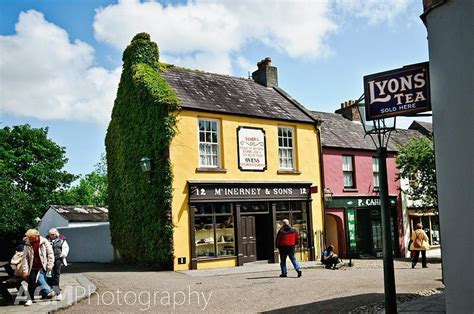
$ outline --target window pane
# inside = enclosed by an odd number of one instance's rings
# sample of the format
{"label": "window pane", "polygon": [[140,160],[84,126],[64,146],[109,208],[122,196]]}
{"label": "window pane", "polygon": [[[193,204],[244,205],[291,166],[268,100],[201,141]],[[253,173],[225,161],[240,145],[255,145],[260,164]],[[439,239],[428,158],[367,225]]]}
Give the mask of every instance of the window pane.
{"label": "window pane", "polygon": [[240,204],[241,212],[258,212],[260,213],[265,212],[269,212],[268,205],[268,203],[242,203]]}
{"label": "window pane", "polygon": [[211,139],[212,143],[218,143],[218,137],[216,132],[213,132],[211,135]]}
{"label": "window pane", "polygon": [[353,186],[353,181],[352,172],[344,172],[344,187],[353,187],[354,185]]}
{"label": "window pane", "polygon": [[210,121],[210,130],[212,131],[217,132],[217,123],[216,121],[212,121],[211,123]]}
{"label": "window pane", "polygon": [[216,216],[216,227],[217,249],[217,256],[235,256],[235,244],[234,227],[233,216],[229,215],[230,216]]}
{"label": "window pane", "polygon": [[277,212],[282,211],[288,211],[290,210],[289,205],[289,203],[285,202],[277,202],[276,205],[276,210]]}
{"label": "window pane", "polygon": [[205,121],[201,120],[199,122],[199,129],[200,131],[204,131],[205,129]]}
{"label": "window pane", "polygon": [[199,257],[210,257],[215,256],[214,231],[213,221],[213,217],[203,217],[195,216],[195,234],[196,256]]}

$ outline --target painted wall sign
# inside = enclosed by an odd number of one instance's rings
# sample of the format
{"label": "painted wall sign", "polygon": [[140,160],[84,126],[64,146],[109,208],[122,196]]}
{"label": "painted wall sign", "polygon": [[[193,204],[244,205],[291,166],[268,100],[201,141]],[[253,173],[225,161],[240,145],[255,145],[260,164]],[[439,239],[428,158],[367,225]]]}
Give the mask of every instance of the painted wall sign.
{"label": "painted wall sign", "polygon": [[204,184],[200,183],[189,183],[190,193],[190,202],[211,201],[253,200],[289,200],[293,199],[298,200],[305,200],[309,199],[311,192],[311,185],[298,183],[294,184],[277,184],[241,183],[224,183],[220,184],[214,183],[208,183]]}
{"label": "painted wall sign", "polygon": [[237,130],[238,152],[239,169],[245,171],[263,171],[267,169],[266,152],[266,140],[265,131],[260,128],[242,127],[238,127]]}
{"label": "painted wall sign", "polygon": [[408,115],[431,110],[429,71],[429,62],[424,62],[385,72],[364,76],[364,85],[366,116],[367,120],[381,119],[394,116]]}
{"label": "painted wall sign", "polygon": [[347,210],[347,220],[348,230],[349,246],[351,251],[355,251],[357,249],[356,230],[356,226],[355,211],[356,210],[351,209]]}

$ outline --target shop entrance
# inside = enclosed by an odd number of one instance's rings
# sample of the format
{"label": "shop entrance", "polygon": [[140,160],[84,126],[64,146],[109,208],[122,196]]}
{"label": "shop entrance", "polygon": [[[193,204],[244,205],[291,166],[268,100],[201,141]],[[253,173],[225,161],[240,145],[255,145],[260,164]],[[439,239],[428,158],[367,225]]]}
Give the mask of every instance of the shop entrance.
{"label": "shop entrance", "polygon": [[240,239],[241,243],[241,253],[243,256],[243,263],[259,260],[271,260],[273,257],[274,248],[273,219],[270,213],[268,203],[241,203],[240,205],[241,223]]}

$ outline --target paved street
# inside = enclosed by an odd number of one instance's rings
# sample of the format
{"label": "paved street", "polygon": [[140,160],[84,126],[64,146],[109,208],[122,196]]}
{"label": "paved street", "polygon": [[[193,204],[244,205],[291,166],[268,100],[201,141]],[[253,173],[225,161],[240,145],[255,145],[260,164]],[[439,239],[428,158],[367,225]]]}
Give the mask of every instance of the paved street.
{"label": "paved street", "polygon": [[[127,312],[145,310],[161,311],[194,312],[202,310],[214,312],[256,312],[267,311],[288,312],[296,310],[306,312],[322,311],[331,312],[347,312],[368,304],[372,304],[383,301],[383,275],[382,260],[357,260],[354,267],[332,271],[320,268],[304,269],[302,278],[296,278],[296,273],[290,272],[291,278],[279,278],[278,270],[226,275],[216,275],[204,277],[172,272],[159,272],[113,265],[76,265],[69,267],[69,272],[82,271],[97,287],[97,293],[62,312],[80,313],[95,312]],[[407,300],[413,298],[414,294],[444,287],[441,281],[441,263],[428,263],[429,269],[416,268],[412,270],[409,262],[395,261],[395,267],[398,298]]]}

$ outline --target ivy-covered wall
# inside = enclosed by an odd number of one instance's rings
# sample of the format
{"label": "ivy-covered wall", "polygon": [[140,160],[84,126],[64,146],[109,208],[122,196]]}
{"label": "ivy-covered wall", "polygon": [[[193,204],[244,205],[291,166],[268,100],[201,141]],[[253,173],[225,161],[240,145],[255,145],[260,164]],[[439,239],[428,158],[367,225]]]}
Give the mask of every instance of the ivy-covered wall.
{"label": "ivy-covered wall", "polygon": [[[123,68],[119,87],[105,141],[107,156],[109,199],[109,214],[112,242],[124,262],[139,265],[149,265],[164,269],[171,269],[173,264],[173,251],[172,247],[173,229],[171,219],[172,181],[173,177],[169,156],[169,145],[175,133],[176,117],[173,113],[178,107],[178,99],[170,87],[159,74],[159,53],[157,44],[150,41],[150,36],[145,33],[138,33],[123,53]],[[141,157],[148,157],[152,160],[150,173],[143,173],[139,165]]]}

